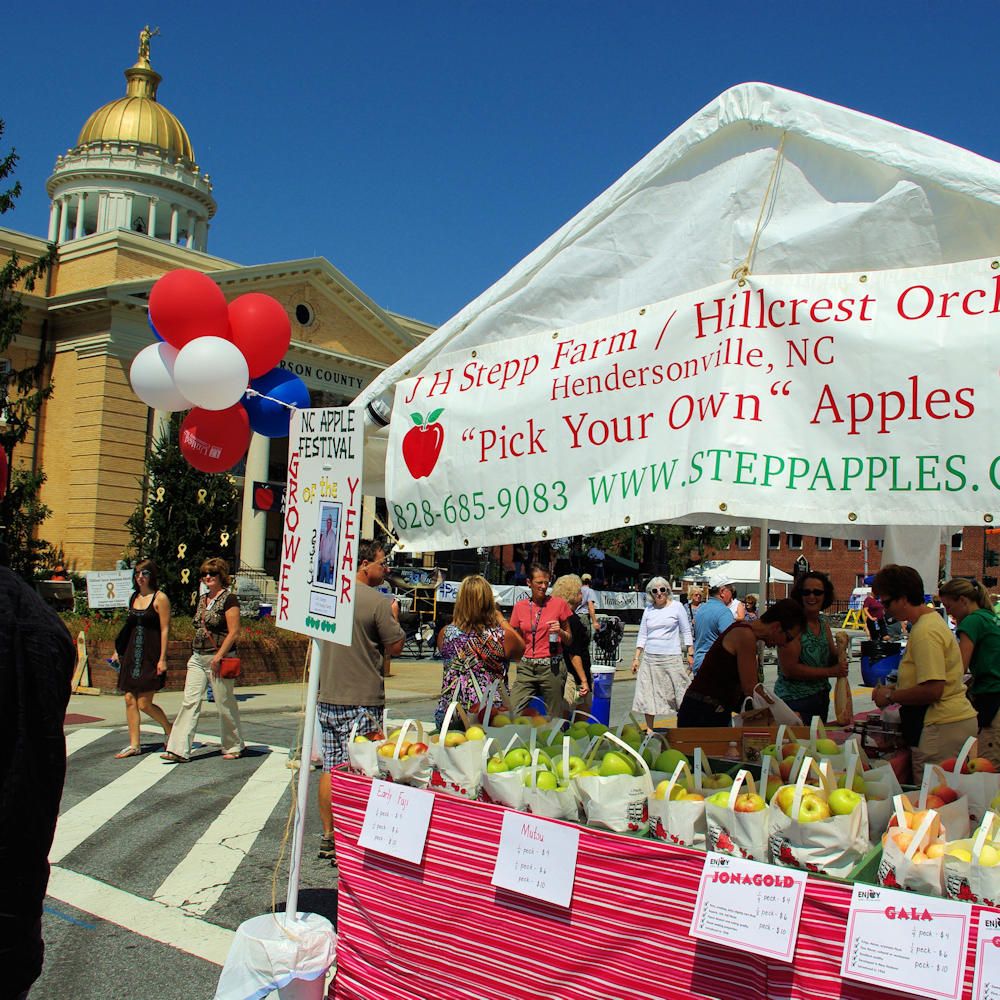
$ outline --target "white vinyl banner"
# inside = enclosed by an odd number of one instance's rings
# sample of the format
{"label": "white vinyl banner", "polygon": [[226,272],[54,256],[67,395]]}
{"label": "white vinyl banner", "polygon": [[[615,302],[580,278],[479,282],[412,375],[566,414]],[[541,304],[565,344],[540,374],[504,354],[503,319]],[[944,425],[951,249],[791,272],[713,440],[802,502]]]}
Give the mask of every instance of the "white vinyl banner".
{"label": "white vinyl banner", "polygon": [[361,412],[351,407],[295,410],[290,421],[288,472],[285,498],[284,521],[275,619],[277,626],[315,638],[346,645],[351,643],[357,547],[361,515],[361,495],[363,429]]}
{"label": "white vinyl banner", "polygon": [[465,547],[568,535],[701,513],[826,523],[941,525],[990,523],[1000,490],[1000,437],[997,432],[1000,359],[993,359],[1000,336],[1000,272],[997,261],[989,260],[862,274],[754,276],[740,285],[732,281],[593,322],[439,357],[432,368],[397,384],[386,466],[390,516],[401,540],[417,550]]}

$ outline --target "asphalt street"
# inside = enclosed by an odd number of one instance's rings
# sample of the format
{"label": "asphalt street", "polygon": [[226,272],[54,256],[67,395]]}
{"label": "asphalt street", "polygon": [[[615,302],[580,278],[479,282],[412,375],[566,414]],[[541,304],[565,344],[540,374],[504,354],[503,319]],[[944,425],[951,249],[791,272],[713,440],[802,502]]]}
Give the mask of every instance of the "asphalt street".
{"label": "asphalt street", "polygon": [[[120,761],[112,756],[127,741],[118,704],[108,699],[115,713],[88,725],[67,725],[69,761],[59,827],[51,857],[53,870],[43,923],[47,952],[44,974],[31,993],[33,1000],[127,1000],[195,1000],[212,997],[233,933],[244,919],[271,911],[273,898],[283,908],[288,860],[272,886],[291,807],[289,748],[298,745],[301,716],[295,709],[249,711],[254,695],[248,693],[244,724],[251,751],[242,760],[224,761],[215,740],[215,716],[207,711],[199,728],[205,744],[190,764],[172,765],[159,760],[161,746],[155,729],[144,730],[144,754]],[[300,909],[321,913],[336,921],[337,871],[316,857],[320,828],[312,782],[308,806],[306,845],[300,883]],[[406,661],[394,667],[403,685],[389,693],[391,716],[431,719],[437,700],[428,682],[406,691]],[[631,707],[634,680],[620,669],[613,687],[612,723],[624,721]],[[855,662],[852,667],[856,710],[871,707]],[[623,664],[631,663],[635,635],[627,635],[621,651]],[[297,692],[284,692],[289,705],[298,703]],[[434,678],[434,667],[425,664],[426,677]],[[765,668],[773,680],[774,663]]]}

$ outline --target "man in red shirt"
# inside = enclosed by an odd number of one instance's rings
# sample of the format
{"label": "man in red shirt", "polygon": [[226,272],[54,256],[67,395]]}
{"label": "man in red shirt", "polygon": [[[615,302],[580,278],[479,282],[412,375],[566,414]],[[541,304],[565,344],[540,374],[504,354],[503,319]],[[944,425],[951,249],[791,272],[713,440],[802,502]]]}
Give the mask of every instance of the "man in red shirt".
{"label": "man in red shirt", "polygon": [[525,640],[525,653],[518,665],[511,696],[515,709],[519,710],[536,694],[545,700],[547,717],[556,718],[563,714],[563,694],[566,678],[566,669],[562,654],[562,646],[571,644],[572,636],[567,622],[574,612],[562,598],[547,595],[551,575],[547,568],[534,563],[529,572],[530,599],[518,601],[511,612],[510,624]]}

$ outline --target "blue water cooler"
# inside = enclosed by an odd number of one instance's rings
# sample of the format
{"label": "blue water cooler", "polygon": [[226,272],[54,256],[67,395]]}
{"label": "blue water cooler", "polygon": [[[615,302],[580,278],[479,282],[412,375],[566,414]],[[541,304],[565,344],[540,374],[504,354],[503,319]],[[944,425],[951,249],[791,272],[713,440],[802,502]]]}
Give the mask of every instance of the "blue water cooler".
{"label": "blue water cooler", "polygon": [[598,721],[606,725],[610,725],[610,717],[612,690],[615,672],[615,666],[605,666],[593,665],[591,671],[593,686],[592,706],[590,710],[591,715]]}
{"label": "blue water cooler", "polygon": [[861,668],[862,680],[864,685],[873,687],[884,682],[889,675],[897,672],[902,654],[902,647],[900,643],[881,640],[865,641],[861,643]]}

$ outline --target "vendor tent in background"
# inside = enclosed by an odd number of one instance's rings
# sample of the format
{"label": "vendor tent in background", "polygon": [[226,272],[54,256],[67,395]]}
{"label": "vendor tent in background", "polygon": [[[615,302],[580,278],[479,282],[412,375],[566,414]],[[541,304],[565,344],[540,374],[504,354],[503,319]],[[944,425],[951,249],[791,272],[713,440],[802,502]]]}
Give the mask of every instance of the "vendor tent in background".
{"label": "vendor tent in background", "polygon": [[[683,575],[684,580],[707,581],[710,586],[714,586],[720,581],[726,580],[732,582],[739,588],[741,595],[749,588],[757,586],[761,578],[761,564],[759,560],[711,560],[689,568]],[[773,566],[769,566],[768,583],[785,585],[785,593],[794,581],[793,576]]]}
{"label": "vendor tent in background", "polygon": [[[959,262],[995,255],[1000,224],[1000,165],[961,148],[873,117],[765,84],[749,83],[728,90],[681,126],[599,197],[413,351],[383,373],[357,399],[375,423],[389,419],[396,382],[433,368],[440,354],[571,326],[719,283],[748,261],[754,275],[859,272]],[[388,429],[366,428],[366,484],[370,492],[383,492]],[[887,537],[885,559],[894,556],[883,523],[789,524],[792,530],[839,537]],[[723,524],[764,524],[768,508],[763,496],[760,513],[733,519],[717,510],[692,510],[678,522]],[[925,550],[937,544],[938,530],[919,529]]]}

